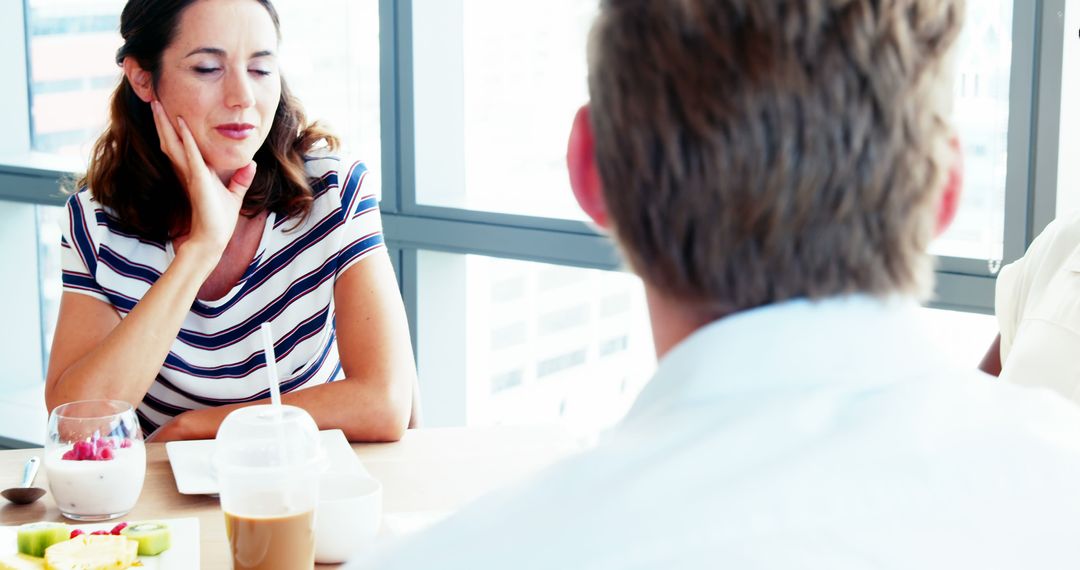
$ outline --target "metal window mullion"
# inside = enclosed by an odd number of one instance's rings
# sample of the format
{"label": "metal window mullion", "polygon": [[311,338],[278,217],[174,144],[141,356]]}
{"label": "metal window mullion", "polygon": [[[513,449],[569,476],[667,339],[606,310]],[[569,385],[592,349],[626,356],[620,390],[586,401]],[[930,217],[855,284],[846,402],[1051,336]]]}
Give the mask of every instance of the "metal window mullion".
{"label": "metal window mullion", "polygon": [[1055,218],[1058,184],[1062,94],[1062,81],[1065,33],[1065,0],[1042,0],[1039,5],[1036,58],[1037,72],[1034,78],[1035,104],[1032,115],[1034,133],[1033,140],[1033,161],[1029,202],[1030,206],[1027,245]]}
{"label": "metal window mullion", "polygon": [[397,42],[398,34],[397,0],[378,0],[380,24],[379,30],[380,70],[380,138],[382,178],[382,197],[379,208],[387,212],[398,212],[400,205],[400,187],[399,140],[398,131],[399,127],[398,82],[399,67]]}
{"label": "metal window mullion", "polygon": [[395,108],[395,126],[396,144],[393,152],[396,166],[397,188],[397,207],[399,212],[407,212],[416,202],[416,152],[414,86],[413,6],[413,0],[382,0],[393,5],[395,15],[393,25],[394,35],[392,47],[394,51],[394,86],[393,101]]}
{"label": "metal window mullion", "polygon": [[1036,150],[1033,144],[1037,110],[1035,91],[1038,63],[1037,50],[1040,7],[1043,0],[1036,0],[1031,2],[1013,1],[1012,52],[1009,97],[1009,111],[1004,229],[1003,234],[1003,263],[1008,263],[1022,256],[1029,243],[1032,230],[1032,202],[1033,164]]}

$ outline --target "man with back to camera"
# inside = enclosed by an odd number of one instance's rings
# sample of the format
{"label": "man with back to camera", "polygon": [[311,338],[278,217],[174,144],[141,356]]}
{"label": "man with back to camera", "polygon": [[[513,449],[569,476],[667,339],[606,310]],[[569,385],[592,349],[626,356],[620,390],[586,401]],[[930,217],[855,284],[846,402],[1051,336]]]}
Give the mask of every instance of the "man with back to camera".
{"label": "man with back to camera", "polygon": [[960,189],[960,160],[949,123],[951,80],[948,63],[960,30],[964,0],[604,0],[589,41],[590,101],[575,118],[567,156],[571,182],[579,204],[599,226],[612,232],[630,267],[643,279],[660,367],[624,420],[589,451],[559,464],[518,486],[483,498],[443,523],[370,561],[372,568],[556,569],[689,568],[1077,568],[1080,557],[1080,415],[1056,395],[997,383],[975,370],[956,369],[922,329],[918,304],[931,290],[933,273],[926,245],[952,221]]}

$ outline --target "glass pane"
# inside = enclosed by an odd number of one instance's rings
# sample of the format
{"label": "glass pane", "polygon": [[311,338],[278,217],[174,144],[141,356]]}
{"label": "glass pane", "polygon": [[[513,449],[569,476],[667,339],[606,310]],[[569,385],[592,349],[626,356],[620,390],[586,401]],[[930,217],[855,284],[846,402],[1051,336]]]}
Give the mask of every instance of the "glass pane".
{"label": "glass pane", "polygon": [[1080,168],[1080,130],[1075,127],[1080,124],[1080,107],[1074,104],[1080,97],[1080,21],[1080,3],[1074,1],[1065,3],[1065,16],[1062,74],[1062,92],[1061,96],[1058,173],[1058,185],[1056,211],[1058,215],[1080,210]]}
{"label": "glass pane", "polygon": [[[33,149],[85,158],[107,119],[107,100],[121,75],[113,59],[122,42],[118,32],[119,17],[126,0],[29,0],[31,99],[33,122]],[[378,0],[322,0],[318,18],[313,17],[310,6],[300,2],[276,2],[282,24],[282,64],[287,82],[306,107],[309,119],[322,119],[343,139],[350,155],[365,159],[376,172],[380,170],[379,77],[379,31]]]}
{"label": "glass pane", "polygon": [[320,120],[341,138],[348,157],[365,160],[371,172],[370,188],[381,188],[380,101],[379,0],[319,0],[317,18],[313,14],[312,5],[306,2],[282,1],[275,2],[282,26],[282,58],[283,74],[294,94],[300,99],[310,120]]}
{"label": "glass pane", "polygon": [[32,131],[33,150],[82,157],[89,155],[90,146],[105,124],[108,98],[119,79],[120,70],[113,60],[121,42],[118,32],[119,19],[125,0],[28,0]]}
{"label": "glass pane", "polygon": [[[420,255],[420,288],[450,289],[460,296],[457,303],[426,304],[421,293],[419,326],[439,341],[438,352],[457,342],[464,354],[460,359],[452,350],[442,362],[431,362],[429,355],[421,355],[421,384],[424,390],[434,382],[450,383],[465,391],[466,425],[528,424],[558,422],[583,433],[595,433],[620,419],[655,369],[655,358],[640,279],[630,274],[485,257],[422,251]],[[425,397],[426,411],[442,404]],[[421,342],[419,347],[422,352],[431,346]]]}
{"label": "glass pane", "polygon": [[416,0],[414,4],[414,57],[417,146],[417,201],[423,204],[547,217],[584,219],[569,190],[565,164],[566,143],[574,113],[587,99],[586,36],[597,8],[597,0],[552,0],[548,2],[507,2],[503,0]]}
{"label": "glass pane", "polygon": [[982,0],[968,3],[965,26],[961,36],[955,66],[953,120],[959,131],[964,157],[964,187],[959,211],[950,229],[932,245],[931,251],[937,255],[994,260],[1001,260],[1003,242],[1009,99],[1012,44],[1012,0]]}
{"label": "glass pane", "polygon": [[54,206],[37,206],[39,279],[41,290],[41,312],[43,337],[44,361],[47,362],[55,329],[62,289],[61,272],[61,224],[68,222],[65,208]]}
{"label": "glass pane", "polygon": [[[567,188],[564,154],[570,121],[578,105],[587,99],[585,41],[596,7],[596,0],[558,0],[552,3],[511,3],[500,0],[415,0],[414,5],[414,43],[417,133],[417,200],[421,204],[559,218],[584,219]],[[967,25],[960,41],[956,67],[954,119],[959,129],[966,158],[965,189],[959,214],[949,232],[933,244],[934,254],[982,259],[1000,259],[1002,247],[1012,25],[1012,0],[988,0],[968,3]],[[445,31],[460,26],[461,37]]]}

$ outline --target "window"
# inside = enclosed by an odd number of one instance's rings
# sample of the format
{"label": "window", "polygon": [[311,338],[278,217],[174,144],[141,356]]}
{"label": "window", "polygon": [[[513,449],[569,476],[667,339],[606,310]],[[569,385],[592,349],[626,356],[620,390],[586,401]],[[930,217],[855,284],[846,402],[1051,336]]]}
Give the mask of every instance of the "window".
{"label": "window", "polygon": [[35,150],[59,154],[86,157],[89,153],[91,144],[106,123],[109,96],[119,80],[120,70],[113,60],[122,43],[119,34],[119,16],[125,0],[28,0],[28,38],[30,53],[30,80],[32,128],[32,145]]}
{"label": "window", "polygon": [[1064,13],[1065,22],[1064,26],[1061,100],[1070,103],[1061,105],[1058,171],[1058,182],[1055,213],[1059,215],[1080,211],[1080,108],[1074,102],[1080,100],[1080,3],[1070,2],[1065,4]]}
{"label": "window", "polygon": [[964,188],[957,216],[949,230],[933,244],[931,251],[937,255],[988,260],[1002,260],[1003,242],[1009,117],[1013,6],[1012,0],[981,0],[967,3],[965,28],[961,35],[954,65],[953,120],[959,132],[964,158]]}
{"label": "window", "polygon": [[[629,274],[469,255],[421,251],[419,257],[419,320],[428,325],[419,332],[418,347],[425,393],[425,404],[445,391],[466,395],[459,400],[461,423],[476,425],[547,422],[561,422],[592,433],[619,419],[656,366],[640,280]],[[501,294],[502,288],[492,283],[520,283],[521,295],[510,297]],[[432,384],[459,382],[459,387],[443,387]],[[427,419],[437,425],[444,423],[437,417]]]}
{"label": "window", "polygon": [[417,200],[421,204],[545,217],[585,219],[570,194],[565,166],[565,150],[572,120],[578,107],[587,101],[586,36],[597,8],[596,0],[553,0],[545,2],[508,2],[501,0],[418,0],[413,2],[417,156]]}

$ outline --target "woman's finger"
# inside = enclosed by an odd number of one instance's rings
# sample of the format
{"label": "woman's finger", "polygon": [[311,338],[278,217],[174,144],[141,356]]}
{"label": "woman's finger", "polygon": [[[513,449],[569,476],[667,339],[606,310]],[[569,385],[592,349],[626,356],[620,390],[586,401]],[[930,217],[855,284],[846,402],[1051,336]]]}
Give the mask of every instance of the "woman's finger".
{"label": "woman's finger", "polygon": [[182,117],[177,117],[178,132],[186,158],[188,172],[193,175],[204,170],[208,170],[200,151],[190,131]]}
{"label": "woman's finger", "polygon": [[151,102],[152,113],[162,149],[184,176],[187,176],[187,166],[182,144],[163,107],[159,101],[155,100]]}

